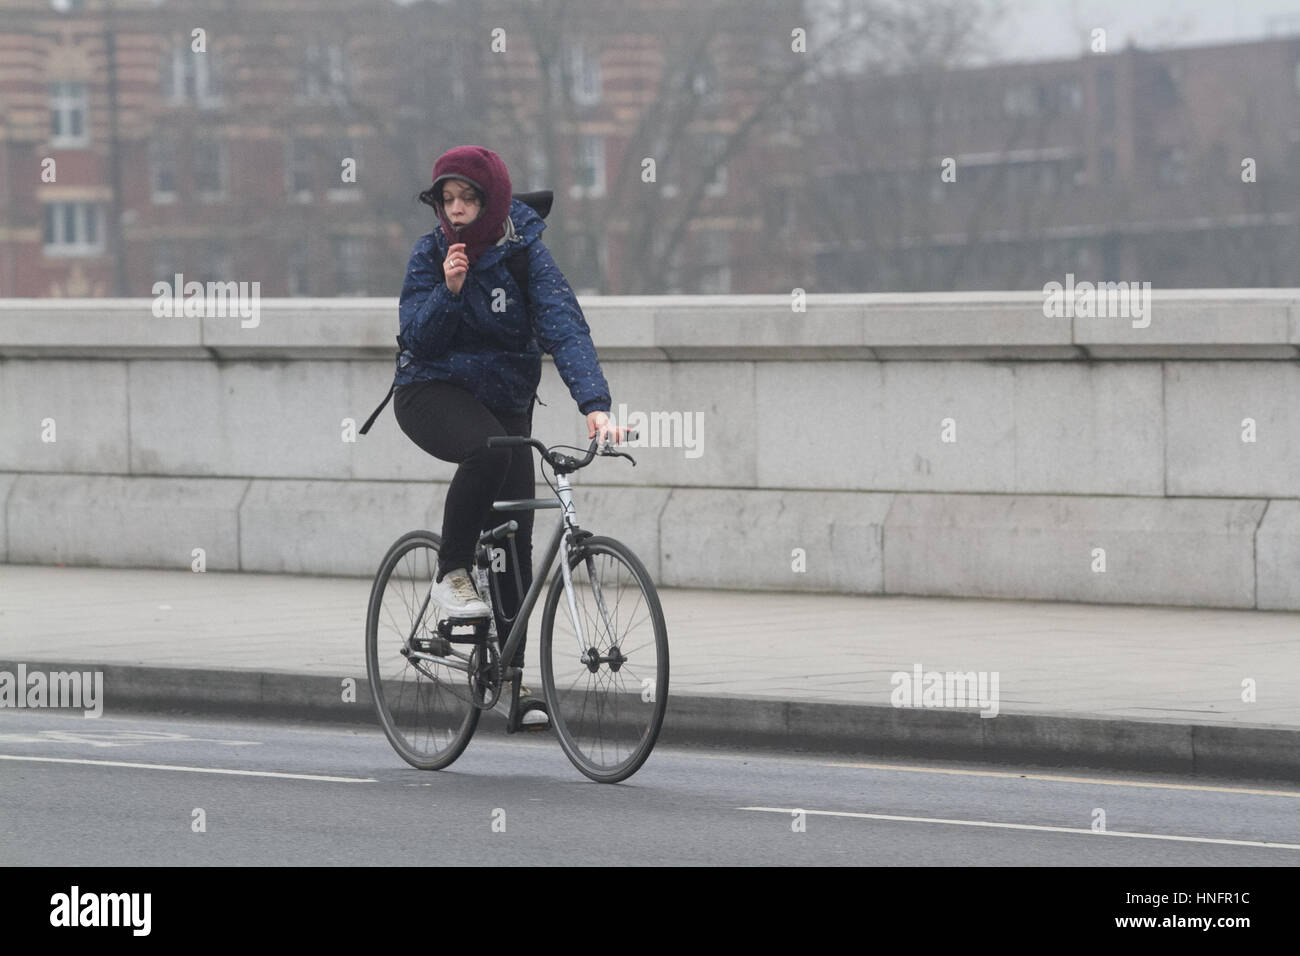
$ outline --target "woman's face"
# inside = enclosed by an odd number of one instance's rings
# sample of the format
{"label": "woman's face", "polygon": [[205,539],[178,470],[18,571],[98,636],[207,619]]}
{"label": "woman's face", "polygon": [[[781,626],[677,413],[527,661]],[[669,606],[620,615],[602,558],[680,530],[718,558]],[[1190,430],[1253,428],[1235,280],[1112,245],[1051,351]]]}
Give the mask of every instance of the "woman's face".
{"label": "woman's face", "polygon": [[472,223],[482,211],[482,200],[475,188],[464,180],[449,179],[442,183],[442,196],[445,214],[454,227],[462,227]]}

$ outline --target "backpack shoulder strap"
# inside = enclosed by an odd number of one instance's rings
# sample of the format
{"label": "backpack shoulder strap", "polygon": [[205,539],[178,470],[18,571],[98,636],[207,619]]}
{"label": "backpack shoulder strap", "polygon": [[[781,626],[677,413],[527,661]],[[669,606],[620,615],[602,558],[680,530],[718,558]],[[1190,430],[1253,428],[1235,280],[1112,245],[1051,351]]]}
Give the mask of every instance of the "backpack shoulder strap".
{"label": "backpack shoulder strap", "polygon": [[[522,294],[525,306],[531,318],[531,300],[528,285],[528,272],[529,258],[528,251],[525,247],[506,258],[506,265],[511,275]],[[526,193],[513,194],[513,198],[518,200],[533,208],[541,218],[545,219],[551,210],[553,202],[553,190],[540,190]]]}
{"label": "backpack shoulder strap", "polygon": [[[396,387],[395,385],[390,385],[390,389],[386,397],[372,413],[360,429],[359,433],[363,435],[367,434],[376,419],[392,398]],[[395,337],[398,344],[395,356],[395,361],[400,362],[401,353],[405,350],[405,344],[400,333]]]}
{"label": "backpack shoulder strap", "polygon": [[525,306],[531,318],[531,300],[528,287],[528,280],[529,258],[527,249],[522,249],[509,256],[506,260],[507,269],[521,292]]}

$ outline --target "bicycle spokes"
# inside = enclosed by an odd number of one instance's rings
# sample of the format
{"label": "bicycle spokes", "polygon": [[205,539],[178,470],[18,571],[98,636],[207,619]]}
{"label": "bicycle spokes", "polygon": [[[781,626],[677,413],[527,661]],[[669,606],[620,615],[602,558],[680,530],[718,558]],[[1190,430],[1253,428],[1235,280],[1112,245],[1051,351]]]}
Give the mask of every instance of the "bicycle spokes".
{"label": "bicycle spokes", "polygon": [[381,564],[372,590],[366,630],[367,675],[378,718],[392,746],[408,763],[421,769],[440,769],[459,757],[476,727],[479,711],[474,705],[467,682],[468,660],[436,633],[429,618],[428,595],[440,539],[428,532],[412,532],[395,543]]}
{"label": "bicycle spokes", "polygon": [[585,774],[602,781],[622,780],[636,770],[649,754],[663,717],[667,687],[667,639],[661,611],[649,575],[625,547],[608,539],[591,539],[584,543],[582,557],[574,562],[565,596],[574,608],[571,616],[555,613],[561,596],[553,585],[544,617],[542,646],[544,679],[549,674],[554,726],[568,754]]}

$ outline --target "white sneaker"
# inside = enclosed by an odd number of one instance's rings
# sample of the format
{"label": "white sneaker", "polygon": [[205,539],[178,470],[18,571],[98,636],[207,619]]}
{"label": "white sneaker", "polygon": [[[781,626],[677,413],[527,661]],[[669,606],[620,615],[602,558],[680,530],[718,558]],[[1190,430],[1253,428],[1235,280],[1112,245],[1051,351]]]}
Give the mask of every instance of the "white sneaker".
{"label": "white sneaker", "polygon": [[[546,729],[549,725],[549,718],[544,702],[539,698],[534,698],[530,690],[525,686],[520,686],[520,706],[525,706],[527,701],[534,700],[543,705],[529,710],[520,717],[520,727],[532,730]],[[505,681],[503,687],[501,698],[493,708],[504,717],[509,718],[510,701],[513,690],[511,681]]]}
{"label": "white sneaker", "polygon": [[480,597],[467,571],[461,567],[447,572],[441,582],[434,582],[430,591],[431,603],[436,604],[441,611],[439,618],[478,618],[489,617],[491,613],[487,605]]}
{"label": "white sneaker", "polygon": [[521,719],[521,724],[523,727],[545,729],[549,724],[549,716],[545,710],[538,708],[526,712]]}

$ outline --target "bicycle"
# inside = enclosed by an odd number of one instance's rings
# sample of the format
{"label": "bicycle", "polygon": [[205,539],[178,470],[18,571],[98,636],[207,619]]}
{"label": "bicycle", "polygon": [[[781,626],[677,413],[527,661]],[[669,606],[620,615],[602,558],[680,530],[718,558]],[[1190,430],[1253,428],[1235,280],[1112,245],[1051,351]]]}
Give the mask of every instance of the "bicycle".
{"label": "bicycle", "polygon": [[[520,436],[489,437],[488,447],[532,446],[556,474],[555,497],[492,502],[494,511],[561,509],[540,570],[512,618],[506,643],[499,650],[494,617],[429,621],[429,589],[435,573],[440,536],[425,529],[400,536],[381,561],[371,592],[367,618],[367,671],[372,698],[388,741],[406,762],[421,770],[445,769],[464,752],[483,712],[499,705],[505,680],[512,682],[506,732],[519,730],[518,693],[523,669],[501,666],[514,658],[542,589],[548,586],[539,635],[542,685],[551,725],[565,754],[582,774],[601,783],[626,780],[644,764],[656,742],[666,710],[669,673],[666,623],[653,581],[638,557],[621,542],[578,527],[569,476],[595,459],[598,439],[593,439],[584,459],[558,453],[541,441]],[[480,535],[474,560],[481,595],[490,608],[501,606],[495,568],[496,544],[508,538],[519,592],[522,584],[514,538],[518,522],[511,520]],[[598,454],[634,458],[606,444]],[[563,547],[559,573],[546,578]],[[559,613],[562,594],[567,615]]]}

